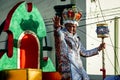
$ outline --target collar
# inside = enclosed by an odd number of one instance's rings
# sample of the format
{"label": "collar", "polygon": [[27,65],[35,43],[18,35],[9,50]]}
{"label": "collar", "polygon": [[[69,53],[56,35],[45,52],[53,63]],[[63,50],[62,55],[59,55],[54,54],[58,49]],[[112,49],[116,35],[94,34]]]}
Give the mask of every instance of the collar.
{"label": "collar", "polygon": [[69,32],[68,31],[65,27],[64,29],[62,30],[66,32],[65,33],[70,37],[74,37],[73,38],[77,36],[77,33],[74,34],[74,35]]}

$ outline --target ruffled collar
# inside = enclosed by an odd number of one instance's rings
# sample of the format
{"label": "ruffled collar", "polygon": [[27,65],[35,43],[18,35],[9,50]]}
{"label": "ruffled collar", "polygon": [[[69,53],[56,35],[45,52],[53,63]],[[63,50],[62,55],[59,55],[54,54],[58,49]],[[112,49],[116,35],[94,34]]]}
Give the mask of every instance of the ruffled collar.
{"label": "ruffled collar", "polygon": [[68,36],[73,38],[76,37],[77,37],[77,33],[74,34],[74,35],[71,33],[65,28],[63,29]]}

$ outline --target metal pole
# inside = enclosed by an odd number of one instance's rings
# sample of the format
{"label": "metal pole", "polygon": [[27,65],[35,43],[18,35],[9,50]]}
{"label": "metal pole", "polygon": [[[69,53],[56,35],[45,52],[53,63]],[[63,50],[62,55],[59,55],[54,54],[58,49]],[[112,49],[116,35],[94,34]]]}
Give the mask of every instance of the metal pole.
{"label": "metal pole", "polygon": [[[105,35],[109,33],[108,26],[106,23],[102,24],[104,23],[101,24],[97,24],[97,37],[102,39],[102,45],[104,42],[104,38],[107,38],[108,36],[109,35]],[[105,79],[106,75],[105,62],[105,57],[104,48],[102,48],[102,69],[99,70],[102,71],[103,76],[103,80]]]}
{"label": "metal pole", "polygon": [[[103,75],[103,80],[105,79],[106,75],[105,62],[105,56],[104,49],[102,49],[102,69],[99,70],[102,71]],[[102,43],[104,43],[104,37],[102,37]]]}

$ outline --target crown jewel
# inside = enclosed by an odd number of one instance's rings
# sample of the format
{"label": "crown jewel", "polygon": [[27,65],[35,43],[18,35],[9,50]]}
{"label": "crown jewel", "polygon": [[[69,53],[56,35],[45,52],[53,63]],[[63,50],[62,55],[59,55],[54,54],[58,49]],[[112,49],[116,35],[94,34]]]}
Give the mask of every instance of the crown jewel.
{"label": "crown jewel", "polygon": [[74,7],[73,5],[73,7],[68,9],[64,9],[63,14],[62,13],[63,19],[64,21],[69,20],[80,22],[78,21],[81,19],[82,15],[83,14],[79,11],[78,10],[75,5]]}

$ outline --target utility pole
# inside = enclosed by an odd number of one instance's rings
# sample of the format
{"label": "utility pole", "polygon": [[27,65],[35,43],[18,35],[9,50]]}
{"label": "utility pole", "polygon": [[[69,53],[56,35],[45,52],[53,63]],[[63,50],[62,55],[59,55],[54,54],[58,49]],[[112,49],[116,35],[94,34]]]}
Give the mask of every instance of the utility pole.
{"label": "utility pole", "polygon": [[118,19],[120,18],[116,17],[115,16],[114,23],[114,62],[115,70],[114,71],[115,75],[118,75],[119,73],[119,63],[118,58],[119,60],[118,55],[118,46],[119,36],[119,32],[118,34],[119,30],[119,26],[118,23],[119,25],[119,20]]}

